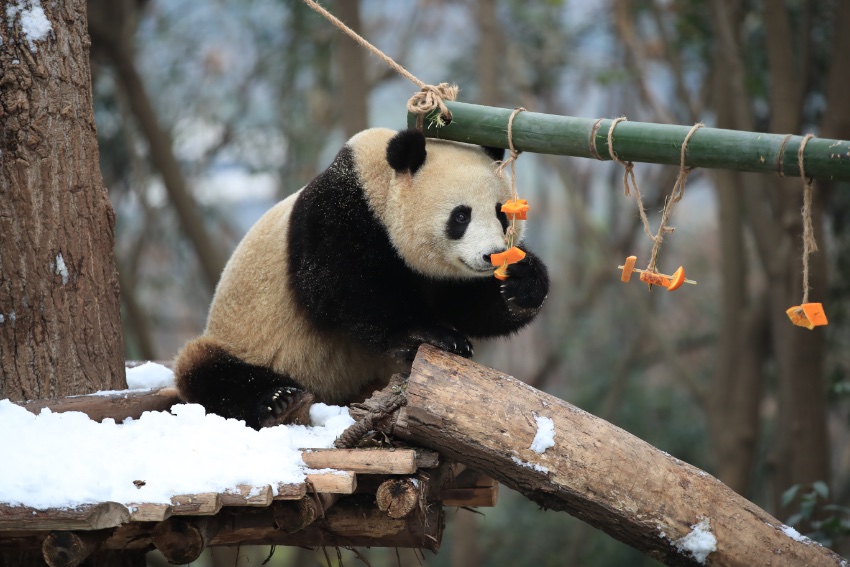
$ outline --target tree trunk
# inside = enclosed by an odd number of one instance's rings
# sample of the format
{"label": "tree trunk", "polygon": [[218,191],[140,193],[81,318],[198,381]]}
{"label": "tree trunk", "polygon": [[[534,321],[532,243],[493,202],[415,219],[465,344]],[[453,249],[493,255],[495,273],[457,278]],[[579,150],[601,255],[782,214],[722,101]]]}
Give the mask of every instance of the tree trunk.
{"label": "tree trunk", "polygon": [[[39,4],[0,0],[0,45],[2,145],[0,152],[0,365],[0,398],[16,400],[65,396],[125,387],[118,285],[113,257],[114,237],[114,215],[101,178],[92,101],[85,2],[81,0]],[[0,565],[44,565],[41,553],[5,549],[0,552]],[[138,554],[94,560],[99,565],[144,565],[143,555]]]}
{"label": "tree trunk", "polygon": [[[368,90],[363,49],[345,34],[339,33],[337,37],[336,51],[339,70],[341,98],[343,102],[341,106],[342,122],[345,133],[347,139],[368,127]],[[360,0],[343,0],[336,2],[336,8],[337,16],[353,30],[362,36],[362,29],[360,17]]]}
{"label": "tree trunk", "polygon": [[[764,361],[767,357],[766,332],[766,314],[761,301],[751,304],[746,284],[748,271],[744,233],[744,195],[747,190],[743,173],[717,169],[713,174],[718,206],[718,224],[722,266],[719,271],[722,280],[720,320],[715,368],[707,411],[707,419],[711,434],[713,456],[718,478],[740,494],[745,495],[751,478],[759,429],[758,407],[761,400]],[[730,95],[727,74],[715,72],[713,88],[718,128],[742,127],[736,120],[736,103]],[[736,57],[736,51],[727,46],[719,48],[715,55],[715,69],[736,68],[729,60]],[[749,112],[743,111],[742,120],[750,120]]]}

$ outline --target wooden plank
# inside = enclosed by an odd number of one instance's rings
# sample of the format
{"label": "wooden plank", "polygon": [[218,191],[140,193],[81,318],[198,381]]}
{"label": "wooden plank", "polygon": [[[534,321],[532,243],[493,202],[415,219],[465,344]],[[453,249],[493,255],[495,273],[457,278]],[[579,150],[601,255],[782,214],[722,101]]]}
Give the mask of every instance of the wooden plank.
{"label": "wooden plank", "polygon": [[356,477],[355,473],[348,471],[332,471],[334,472],[313,473],[309,473],[305,476],[308,487],[311,487],[311,491],[321,493],[352,494],[356,488]]}
{"label": "wooden plank", "polygon": [[174,405],[180,402],[176,388],[169,387],[156,390],[130,391],[123,391],[110,394],[98,394],[77,396],[55,399],[42,399],[17,402],[23,407],[33,413],[38,414],[43,408],[47,408],[56,413],[60,413],[68,411],[79,411],[87,414],[92,419],[99,422],[106,418],[112,418],[118,423],[129,417],[138,419],[144,411],[167,411]]}
{"label": "wooden plank", "polygon": [[218,513],[222,506],[221,499],[221,495],[217,493],[203,493],[199,494],[183,495],[172,497],[172,515],[176,516],[185,515],[213,515]]}
{"label": "wooden plank", "polygon": [[302,458],[308,467],[314,469],[323,469],[327,468],[367,474],[413,474],[416,470],[416,451],[412,449],[311,449],[303,451]]}
{"label": "wooden plank", "polygon": [[93,530],[109,528],[118,526],[129,521],[130,513],[126,507],[118,503],[111,502],[81,506],[69,509],[36,509],[20,506],[0,505],[0,532],[25,530],[40,531],[47,531],[56,530],[60,531]]}
{"label": "wooden plank", "polygon": [[137,522],[142,522],[153,521],[157,522],[165,520],[173,514],[173,507],[171,504],[157,503],[139,503],[129,505],[128,508],[130,512],[130,521]]}
{"label": "wooden plank", "polygon": [[281,483],[278,486],[277,494],[274,496],[274,500],[299,500],[305,496],[307,492],[307,487],[306,483],[286,484]]}
{"label": "wooden plank", "polygon": [[221,502],[222,506],[266,506],[270,505],[274,498],[273,491],[271,486],[256,487],[248,485],[240,485],[234,490],[227,491],[221,495]]}

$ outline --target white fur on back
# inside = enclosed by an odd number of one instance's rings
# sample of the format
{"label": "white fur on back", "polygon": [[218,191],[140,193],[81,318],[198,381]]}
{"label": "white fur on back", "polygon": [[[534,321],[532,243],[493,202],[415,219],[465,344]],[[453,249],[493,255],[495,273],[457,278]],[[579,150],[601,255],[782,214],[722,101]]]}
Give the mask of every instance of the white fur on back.
{"label": "white fur on back", "polygon": [[234,355],[248,363],[268,367],[291,376],[327,403],[340,403],[348,400],[362,390],[365,385],[378,379],[388,379],[398,368],[342,335],[320,332],[306,319],[295,304],[287,273],[287,237],[290,215],[299,191],[273,207],[250,229],[229,260],[219,282],[209,314],[205,335],[220,343]]}

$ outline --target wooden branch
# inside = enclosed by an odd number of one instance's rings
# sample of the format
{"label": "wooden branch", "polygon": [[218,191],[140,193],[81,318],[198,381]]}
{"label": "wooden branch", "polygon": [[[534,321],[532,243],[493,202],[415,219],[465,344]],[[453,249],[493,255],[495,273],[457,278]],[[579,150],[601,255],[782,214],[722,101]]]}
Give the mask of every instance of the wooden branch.
{"label": "wooden branch", "polygon": [[180,402],[176,388],[170,387],[157,390],[135,391],[122,391],[111,394],[96,394],[53,399],[41,399],[18,402],[22,407],[33,413],[38,414],[43,408],[47,408],[56,413],[60,413],[68,411],[79,411],[87,414],[92,419],[99,422],[106,418],[112,418],[118,423],[129,417],[138,419],[144,411],[167,411],[174,405]]}
{"label": "wooden branch", "polygon": [[462,472],[451,484],[440,492],[439,498],[445,506],[474,507],[492,507],[496,505],[498,498],[498,482],[486,475],[471,469],[467,469]]}
{"label": "wooden branch", "polygon": [[416,470],[416,452],[411,449],[313,449],[302,452],[302,459],[309,468],[318,469],[330,468],[368,474],[413,474]]}
{"label": "wooden branch", "polygon": [[[423,444],[490,476],[547,508],[566,511],[667,565],[695,565],[699,562],[686,550],[693,527],[702,524],[716,539],[716,550],[709,555],[710,564],[744,566],[779,562],[803,565],[842,565],[841,557],[811,541],[789,537],[782,523],[736,493],[710,475],[663,452],[624,431],[561,400],[496,371],[425,345],[421,347],[412,369],[406,395],[408,404],[400,410],[392,434]],[[552,419],[555,445],[539,453],[530,448],[538,430],[537,417]]]}
{"label": "wooden branch", "polygon": [[45,539],[42,545],[42,552],[44,560],[49,567],[75,567],[84,561],[92,554],[98,550],[106,539],[110,536],[113,530],[97,530],[99,531],[85,532],[53,531]]}
{"label": "wooden branch", "polygon": [[200,518],[172,518],[158,523],[154,528],[151,534],[151,541],[170,564],[187,564],[196,560],[207,546],[218,530],[219,523],[216,517],[202,517]]}

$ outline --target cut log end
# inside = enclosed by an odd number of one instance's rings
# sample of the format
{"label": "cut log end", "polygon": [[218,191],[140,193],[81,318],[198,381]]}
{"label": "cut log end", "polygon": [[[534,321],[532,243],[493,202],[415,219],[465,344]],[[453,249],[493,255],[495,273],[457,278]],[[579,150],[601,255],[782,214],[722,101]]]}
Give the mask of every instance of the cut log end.
{"label": "cut log end", "polygon": [[197,518],[191,519],[174,517],[158,523],[154,528],[151,534],[151,541],[170,564],[187,564],[196,560],[207,546],[218,530],[216,521],[212,518]]}
{"label": "cut log end", "polygon": [[376,500],[378,507],[381,511],[387,512],[388,516],[392,518],[402,518],[407,516],[416,508],[419,503],[419,488],[416,481],[410,478],[398,478],[388,480],[382,483],[378,488],[376,495]]}

